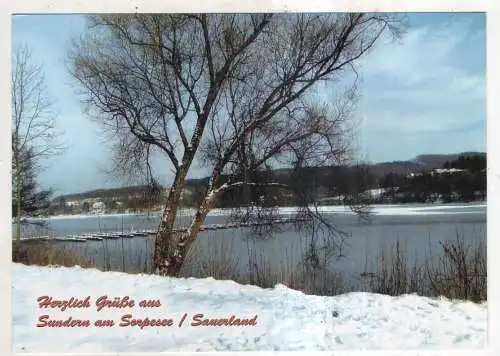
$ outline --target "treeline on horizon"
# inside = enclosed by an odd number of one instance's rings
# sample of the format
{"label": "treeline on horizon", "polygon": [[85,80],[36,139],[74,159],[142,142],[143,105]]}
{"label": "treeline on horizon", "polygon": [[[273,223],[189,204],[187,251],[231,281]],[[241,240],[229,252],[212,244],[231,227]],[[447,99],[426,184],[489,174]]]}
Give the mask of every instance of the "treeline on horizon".
{"label": "treeline on horizon", "polygon": [[[457,159],[445,161],[442,165],[443,171],[422,167],[417,170],[406,170],[396,169],[383,173],[374,169],[374,165],[365,164],[325,167],[302,168],[297,171],[286,169],[273,170],[268,169],[249,173],[240,180],[259,183],[259,185],[244,185],[234,188],[219,197],[216,208],[229,208],[252,204],[260,204],[266,206],[289,206],[298,205],[303,194],[310,194],[322,205],[342,204],[354,200],[365,203],[415,203],[438,202],[468,202],[486,199],[486,154],[474,155],[459,155]],[[145,211],[161,208],[167,191],[161,186],[154,187],[144,185],[140,186],[107,189],[102,189],[59,197],[52,202],[53,213],[61,213],[90,212],[93,204],[85,203],[78,208],[67,206],[66,202],[72,200],[97,199],[103,202],[108,210],[119,212],[128,211]],[[200,179],[191,179],[187,181],[181,203],[182,207],[197,207],[203,198],[209,177]],[[266,185],[269,181],[289,186],[289,191]],[[384,191],[379,194],[369,194],[370,190],[380,189]]]}
{"label": "treeline on horizon", "polygon": [[[293,190],[288,194],[284,194],[282,189],[264,186],[242,186],[223,195],[219,200],[219,207],[223,208],[245,205],[247,201],[259,204],[265,199],[264,204],[286,206],[300,204],[300,196],[311,194],[321,205],[342,204],[352,201],[364,203],[421,203],[442,201],[443,202],[468,202],[486,199],[486,155],[476,155],[470,156],[460,155],[456,160],[446,161],[442,167],[443,171],[423,168],[415,172],[402,173],[388,172],[381,175],[374,172],[371,165],[362,164],[351,166],[341,166],[313,168],[304,168],[300,171],[287,174],[277,174],[272,170],[260,172],[260,177],[255,177],[253,181],[274,182],[291,186]],[[371,191],[383,188],[381,193]]]}

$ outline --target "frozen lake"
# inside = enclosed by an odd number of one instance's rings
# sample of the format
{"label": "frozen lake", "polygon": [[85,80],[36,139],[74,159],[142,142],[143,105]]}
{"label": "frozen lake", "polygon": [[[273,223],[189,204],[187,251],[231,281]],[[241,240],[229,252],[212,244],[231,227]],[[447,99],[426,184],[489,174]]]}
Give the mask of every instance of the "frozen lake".
{"label": "frozen lake", "polygon": [[[348,275],[357,276],[363,271],[367,263],[372,264],[382,249],[387,251],[399,240],[402,248],[407,251],[408,263],[418,262],[430,252],[434,254],[440,251],[439,241],[456,239],[457,232],[463,236],[467,244],[473,245],[479,242],[486,243],[486,204],[416,205],[382,205],[373,207],[373,213],[369,221],[363,222],[340,207],[324,207],[329,220],[335,223],[337,228],[349,234],[348,241],[343,251],[344,257],[334,263],[334,268]],[[300,262],[309,239],[307,234],[294,231],[291,227],[282,226],[283,230],[266,239],[249,237],[249,229],[233,229],[202,232],[195,243],[196,259],[199,264],[208,263],[216,259],[236,264],[243,270],[248,268],[251,257],[257,256],[253,263],[264,263],[275,266],[286,264],[290,266]],[[106,264],[111,265],[112,269],[125,271],[152,270],[151,262],[154,243],[154,236],[97,241],[77,242],[54,242],[70,248],[80,254],[91,259],[104,268]],[[128,215],[57,217],[49,219],[46,229],[29,232],[32,234],[61,236],[88,232],[156,229],[159,223],[159,214],[155,215]],[[206,224],[217,224],[227,222],[227,211],[215,210],[207,217]],[[185,226],[189,224],[189,216],[180,216],[179,224]],[[282,208],[281,213],[285,215],[293,213],[293,208]]]}

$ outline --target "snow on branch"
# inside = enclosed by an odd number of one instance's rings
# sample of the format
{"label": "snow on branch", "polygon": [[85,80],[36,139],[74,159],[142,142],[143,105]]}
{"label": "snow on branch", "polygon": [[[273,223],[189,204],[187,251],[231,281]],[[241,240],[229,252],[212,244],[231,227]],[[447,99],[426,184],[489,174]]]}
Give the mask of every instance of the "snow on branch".
{"label": "snow on branch", "polygon": [[266,183],[248,182],[238,181],[240,182],[230,183],[225,183],[218,188],[211,191],[211,194],[217,194],[223,191],[225,191],[234,187],[242,186],[246,185],[253,186],[258,186],[265,187],[263,186],[275,187],[279,187],[287,189],[291,189],[293,188],[289,185],[280,183]]}

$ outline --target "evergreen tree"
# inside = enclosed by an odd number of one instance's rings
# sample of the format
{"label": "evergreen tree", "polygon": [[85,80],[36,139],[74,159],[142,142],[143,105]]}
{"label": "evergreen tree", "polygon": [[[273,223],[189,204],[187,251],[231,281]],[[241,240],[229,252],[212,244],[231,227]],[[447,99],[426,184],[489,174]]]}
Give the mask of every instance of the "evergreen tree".
{"label": "evergreen tree", "polygon": [[[50,212],[51,208],[50,198],[53,192],[49,190],[39,190],[39,189],[36,179],[36,166],[33,158],[33,150],[29,148],[22,151],[21,154],[21,158],[18,163],[19,167],[13,167],[13,169],[17,171],[19,169],[20,174],[12,176],[12,215],[14,218],[17,214],[18,204],[15,197],[21,197],[19,202],[21,215],[25,217],[34,217],[46,214]],[[26,220],[20,220],[23,224],[27,222]],[[12,166],[15,166],[14,161]]]}

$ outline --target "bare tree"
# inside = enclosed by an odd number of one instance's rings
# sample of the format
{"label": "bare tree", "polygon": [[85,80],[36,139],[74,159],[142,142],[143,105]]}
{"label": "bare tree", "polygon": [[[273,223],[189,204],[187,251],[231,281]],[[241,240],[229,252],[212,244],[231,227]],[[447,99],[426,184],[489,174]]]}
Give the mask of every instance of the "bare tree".
{"label": "bare tree", "polygon": [[47,90],[42,66],[35,63],[27,45],[14,48],[12,59],[11,91],[12,109],[12,155],[13,195],[16,205],[15,217],[16,221],[16,240],[20,240],[23,209],[22,208],[22,196],[24,181],[29,169],[30,180],[34,179],[33,174],[42,168],[42,160],[47,157],[61,152],[63,145],[57,141],[61,133],[56,130],[55,121],[56,115],[53,109],[53,101]]}
{"label": "bare tree", "polygon": [[[178,274],[186,256],[205,218],[221,193],[242,185],[263,184],[247,178],[266,165],[285,165],[299,167],[334,164],[345,159],[348,151],[344,128],[352,113],[356,96],[356,61],[367,54],[384,32],[398,35],[399,21],[388,14],[344,14],[137,14],[90,16],[86,33],[74,41],[69,53],[69,69],[79,85],[88,114],[103,124],[107,132],[117,139],[117,162],[128,169],[148,162],[153,151],[164,154],[174,174],[156,239],[154,260],[157,274],[174,276]],[[205,195],[186,233],[175,237],[172,232],[185,180],[195,160],[203,161],[212,171]],[[354,79],[345,92],[331,94],[336,99],[326,105],[321,103],[313,89],[324,82],[328,91],[350,73]],[[320,215],[304,200],[306,215],[312,219]],[[293,186],[266,181],[266,185],[297,191]]]}

